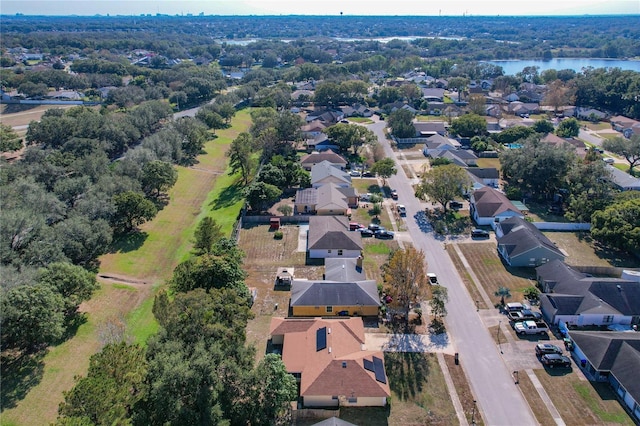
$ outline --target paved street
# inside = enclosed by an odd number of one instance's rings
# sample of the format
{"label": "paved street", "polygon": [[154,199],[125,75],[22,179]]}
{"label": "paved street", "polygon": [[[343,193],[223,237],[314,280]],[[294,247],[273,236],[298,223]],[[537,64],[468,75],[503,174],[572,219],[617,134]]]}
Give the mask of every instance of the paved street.
{"label": "paved street", "polygon": [[[434,237],[433,232],[424,232],[413,217],[427,205],[415,198],[413,189],[401,166],[397,166],[398,174],[388,180],[390,186],[398,191],[400,203],[405,204],[407,211],[406,221],[408,234],[412,236],[414,246],[425,252],[429,271],[437,273],[440,284],[447,287],[449,296],[447,307],[446,325],[454,347],[469,379],[471,387],[488,425],[536,425],[537,422],[524,398],[514,383],[509,367],[503,359],[492,337],[476,311],[475,304],[464,286],[458,273],[445,250],[443,241]],[[385,122],[378,122],[368,126],[378,137],[389,157],[396,158],[383,132]]]}

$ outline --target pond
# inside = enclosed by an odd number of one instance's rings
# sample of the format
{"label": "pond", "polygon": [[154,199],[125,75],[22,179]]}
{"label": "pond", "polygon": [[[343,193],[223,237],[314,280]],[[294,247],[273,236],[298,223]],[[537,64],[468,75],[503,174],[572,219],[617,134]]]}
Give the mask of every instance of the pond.
{"label": "pond", "polygon": [[634,60],[604,59],[594,58],[556,58],[549,60],[503,60],[487,61],[488,63],[500,66],[504,69],[505,75],[514,75],[529,66],[537,66],[540,72],[550,69],[562,70],[567,69],[571,69],[577,72],[581,72],[583,68],[589,67],[598,68],[619,68],[623,70],[630,70],[640,72],[640,60]]}

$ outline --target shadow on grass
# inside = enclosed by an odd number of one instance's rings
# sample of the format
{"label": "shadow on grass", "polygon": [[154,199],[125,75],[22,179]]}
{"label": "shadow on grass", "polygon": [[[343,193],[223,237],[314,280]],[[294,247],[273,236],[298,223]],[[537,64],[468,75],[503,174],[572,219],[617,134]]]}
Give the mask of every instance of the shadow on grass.
{"label": "shadow on grass", "polygon": [[2,391],[0,395],[0,410],[5,411],[3,410],[15,407],[26,395],[30,389],[39,384],[43,376],[44,370],[44,364],[43,360],[48,351],[45,350],[34,353],[28,353],[2,354],[0,371],[2,376]]}
{"label": "shadow on grass", "polygon": [[388,426],[388,418],[390,414],[390,406],[388,405],[385,407],[340,407],[340,419],[356,425],[379,426]]}
{"label": "shadow on grass", "polygon": [[598,257],[608,262],[615,267],[636,267],[640,266],[640,259],[626,252],[602,245],[594,241],[591,245],[592,245],[595,253]]}
{"label": "shadow on grass", "polygon": [[24,112],[33,109],[37,108],[39,105],[35,104],[34,105],[24,104],[6,104],[3,114],[8,114]]}
{"label": "shadow on grass", "polygon": [[134,232],[127,234],[121,235],[112,243],[110,248],[109,253],[127,253],[139,249],[144,243],[148,236],[148,233],[144,232]]}
{"label": "shadow on grass", "polygon": [[408,400],[416,398],[422,393],[424,385],[427,384],[430,368],[426,355],[422,353],[412,352],[389,352],[385,354],[385,367],[391,390],[402,400]]}
{"label": "shadow on grass", "polygon": [[211,202],[210,207],[214,210],[230,207],[240,201],[243,197],[243,191],[242,191],[245,186],[240,181],[236,181],[236,182],[222,190],[216,199]]}

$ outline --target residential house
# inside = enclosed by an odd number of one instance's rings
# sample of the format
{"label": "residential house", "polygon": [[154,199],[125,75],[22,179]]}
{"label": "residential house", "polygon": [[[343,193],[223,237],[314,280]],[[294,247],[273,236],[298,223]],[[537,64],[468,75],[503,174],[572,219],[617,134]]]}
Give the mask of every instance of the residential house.
{"label": "residential house", "polygon": [[448,138],[443,136],[439,134],[435,134],[435,135],[428,137],[424,144],[423,153],[426,157],[432,156],[433,153],[441,151],[448,150],[454,151],[460,148],[460,143],[454,139]]}
{"label": "residential house", "polygon": [[297,379],[299,392],[303,407],[376,406],[385,406],[391,393],[384,366],[384,354],[380,351],[371,351],[365,349],[364,323],[360,317],[332,319],[315,318],[311,319],[286,318],[272,318],[270,328],[271,346],[282,352],[282,359],[287,371]]}
{"label": "residential house", "polygon": [[430,122],[413,122],[413,125],[416,131],[415,137],[429,137],[438,134],[442,136],[445,136],[447,132],[446,127],[444,122],[428,121]]}
{"label": "residential house", "polygon": [[575,110],[575,116],[580,119],[587,120],[592,120],[594,119],[599,120],[603,120],[608,116],[605,112],[597,110],[598,109],[578,107]]}
{"label": "residential house", "polygon": [[329,161],[325,160],[316,164],[311,167],[311,184],[313,188],[317,188],[325,184],[333,183],[341,187],[351,187],[351,177],[348,173],[333,165]]}
{"label": "residential house", "polygon": [[345,106],[340,108],[343,113],[345,117],[370,117],[373,115],[374,111],[364,105],[359,104],[355,104],[352,106]]}
{"label": "residential house", "polygon": [[540,111],[539,104],[535,103],[524,103],[519,101],[509,102],[508,108],[508,112],[515,115],[523,116],[531,114],[535,114]]}
{"label": "residential house", "polygon": [[570,331],[569,336],[574,344],[573,356],[589,380],[609,383],[620,400],[632,415],[636,423],[640,425],[640,381],[637,374],[640,370],[640,333],[618,332]]}
{"label": "residential house", "polygon": [[365,272],[363,268],[363,259],[361,256],[357,258],[329,258],[325,259],[325,272],[322,278],[330,281],[351,282],[357,282],[366,280]]}
{"label": "residential house", "polygon": [[553,145],[557,147],[564,145],[570,145],[574,150],[577,155],[583,158],[586,156],[587,151],[586,146],[583,141],[573,138],[563,138],[556,135],[552,133],[548,133],[541,138],[541,142],[544,142]]}
{"label": "residential house", "polygon": [[613,129],[617,131],[622,133],[624,137],[629,138],[634,135],[640,135],[640,121],[635,120],[622,116],[614,116],[616,117],[611,117],[610,122]]}
{"label": "residential house", "polygon": [[472,181],[480,183],[483,186],[489,186],[494,188],[498,188],[499,184],[499,171],[495,168],[488,168],[472,167],[466,169],[467,172],[472,180]]}
{"label": "residential house", "polygon": [[522,213],[504,194],[493,188],[489,187],[484,187],[473,192],[470,197],[470,214],[478,225],[490,225],[495,227],[495,224],[514,216],[525,218]]}
{"label": "residential house", "polygon": [[336,110],[317,110],[309,113],[305,119],[308,122],[318,120],[326,125],[331,125],[337,123],[345,117],[342,111]]}
{"label": "residential house", "polygon": [[450,150],[434,151],[431,156],[433,158],[444,158],[461,167],[476,166],[478,157],[470,150],[464,150],[460,149],[458,150]]}
{"label": "residential house", "polygon": [[340,187],[333,183],[329,183],[316,188],[310,188],[300,189],[296,192],[294,204],[294,214],[342,215],[351,216],[351,208],[358,207],[358,196],[354,187]]}
{"label": "residential house", "polygon": [[311,216],[309,219],[309,226],[307,247],[310,258],[330,258],[334,257],[355,258],[361,256],[363,248],[361,235],[357,232],[349,231],[347,216]]}
{"label": "residential house", "polygon": [[439,102],[443,102],[444,100],[444,96],[445,90],[441,88],[422,88],[422,98],[428,101]]}
{"label": "residential house", "polygon": [[629,281],[624,279],[595,277],[577,271],[560,260],[554,260],[536,268],[537,279],[542,289],[541,302],[541,311],[549,323],[557,324],[561,321],[569,325],[582,326],[619,324],[624,325],[640,324],[640,282]]}
{"label": "residential house", "polygon": [[298,280],[294,279],[291,286],[291,297],[290,302],[291,316],[295,317],[332,316],[377,316],[381,304],[378,294],[376,280],[368,280],[352,282],[321,280]]}
{"label": "residential house", "polygon": [[339,150],[339,146],[334,142],[328,138],[328,136],[324,133],[320,133],[312,139],[308,139],[306,142],[308,152],[316,151],[321,152],[325,151],[330,149],[335,151]]}
{"label": "residential house", "polygon": [[635,190],[636,191],[640,191],[640,178],[633,177],[629,174],[610,165],[607,165],[606,168],[609,172],[609,178],[614,185],[619,189],[625,191]]}
{"label": "residential house", "polygon": [[535,267],[556,259],[562,261],[565,259],[565,255],[539,230],[532,223],[528,222],[520,217],[514,216],[501,222],[496,226],[497,248],[499,253],[506,263],[514,267]]}
{"label": "residential house", "polygon": [[332,165],[342,170],[346,169],[347,162],[344,158],[332,150],[328,150],[321,152],[314,152],[305,156],[301,158],[300,163],[303,168],[308,171],[311,171],[312,167],[313,166],[324,161],[328,161]]}
{"label": "residential house", "polygon": [[314,120],[309,122],[301,127],[301,134],[304,138],[309,139],[314,138],[322,134],[327,127],[326,125],[318,120]]}

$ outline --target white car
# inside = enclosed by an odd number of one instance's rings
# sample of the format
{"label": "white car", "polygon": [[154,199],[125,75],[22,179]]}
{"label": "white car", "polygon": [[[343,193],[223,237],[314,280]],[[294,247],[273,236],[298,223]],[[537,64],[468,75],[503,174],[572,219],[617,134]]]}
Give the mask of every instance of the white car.
{"label": "white car", "polygon": [[615,159],[610,157],[607,157],[602,160],[607,164],[613,164],[615,161]]}

